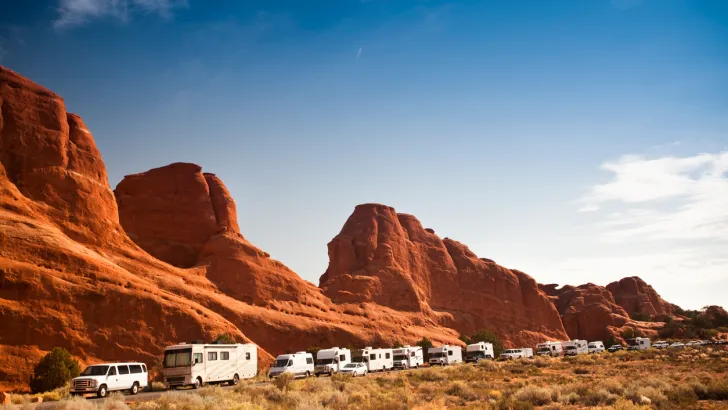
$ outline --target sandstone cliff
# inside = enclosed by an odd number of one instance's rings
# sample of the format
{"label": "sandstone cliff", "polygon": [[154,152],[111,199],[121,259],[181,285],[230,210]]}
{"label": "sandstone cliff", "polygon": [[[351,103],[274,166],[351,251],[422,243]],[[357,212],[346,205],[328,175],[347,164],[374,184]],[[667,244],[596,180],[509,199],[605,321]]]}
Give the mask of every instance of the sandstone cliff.
{"label": "sandstone cliff", "polygon": [[663,315],[672,315],[674,308],[671,304],[663,300],[657,292],[653,288],[638,277],[626,277],[616,282],[610,283],[607,287],[614,297],[616,303],[623,307],[630,316],[635,316],[640,314],[652,317]]}
{"label": "sandstone cliff", "polygon": [[493,329],[509,343],[529,345],[546,338],[564,339],[566,335],[554,305],[531,277],[521,272],[507,269],[488,260],[480,259],[463,244],[448,238],[441,239],[431,230],[425,229],[414,216],[397,213],[392,207],[376,204],[364,204],[356,207],[341,231],[329,244],[329,267],[319,280],[325,294],[337,302],[371,302],[401,310],[417,312],[434,317],[444,325],[466,333],[482,328]]}

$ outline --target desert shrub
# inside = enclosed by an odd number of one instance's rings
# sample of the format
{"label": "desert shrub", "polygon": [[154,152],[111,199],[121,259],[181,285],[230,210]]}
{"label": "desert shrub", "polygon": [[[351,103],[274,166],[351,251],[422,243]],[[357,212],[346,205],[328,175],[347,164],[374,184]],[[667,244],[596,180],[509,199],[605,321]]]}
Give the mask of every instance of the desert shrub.
{"label": "desert shrub", "polygon": [[65,384],[64,386],[53,390],[49,392],[42,393],[40,396],[43,400],[43,402],[58,401],[63,399],[69,397],[69,386]]}
{"label": "desert shrub", "polygon": [[606,379],[600,382],[600,386],[610,393],[618,395],[622,395],[624,393],[625,389],[622,383],[614,379]]}
{"label": "desert shrub", "polygon": [[723,401],[728,400],[728,379],[723,378],[725,379],[713,380],[706,385],[705,388],[704,397],[699,397],[702,399],[715,400],[719,400]]}
{"label": "desert shrub", "polygon": [[43,357],[35,368],[34,373],[30,380],[30,388],[33,393],[47,392],[61,387],[65,385],[73,378],[78,376],[80,372],[79,364],[67,350],[59,347],[55,347],[47,354]]}
{"label": "desert shrub", "polygon": [[449,383],[445,390],[446,394],[458,397],[466,401],[472,401],[477,399],[477,396],[472,389],[468,385],[461,381],[454,381]]}
{"label": "desert shrub", "polygon": [[651,402],[656,404],[667,401],[667,397],[663,394],[663,392],[654,387],[649,386],[639,387],[635,389],[629,389],[624,396],[636,403],[642,403],[643,401],[642,397],[648,398]]}
{"label": "desert shrub", "polygon": [[580,396],[580,402],[588,406],[595,406],[601,404],[610,405],[614,403],[619,397],[603,388],[600,388],[595,390],[589,390]]}
{"label": "desert shrub", "polygon": [[213,343],[220,344],[235,344],[236,342],[234,338],[234,337],[227,333],[225,333],[218,335],[213,341]]}
{"label": "desert shrub", "polygon": [[157,382],[155,381],[151,383],[150,386],[151,391],[162,391],[166,390],[166,386],[161,382]]}
{"label": "desert shrub", "polygon": [[406,375],[415,380],[427,382],[434,382],[444,380],[445,376],[440,372],[433,369],[426,369],[416,372],[411,372]]}
{"label": "desert shrub", "polygon": [[282,391],[288,391],[290,388],[290,384],[295,380],[295,376],[291,373],[285,372],[279,375],[275,378],[273,382],[276,388]]}
{"label": "desert shrub", "polygon": [[480,369],[491,372],[498,372],[502,369],[500,363],[494,361],[488,360],[482,360],[478,362],[476,366]]}
{"label": "desert shrub", "polygon": [[574,370],[573,368],[573,373],[578,375],[582,375],[589,374],[590,372],[588,369],[584,368],[575,368]]}
{"label": "desert shrub", "polygon": [[549,389],[541,387],[533,386],[526,386],[517,391],[513,396],[515,400],[523,402],[527,402],[537,406],[542,406],[548,404],[552,401],[552,393]]}
{"label": "desert shrub", "polygon": [[698,401],[698,397],[694,390],[689,386],[679,386],[674,389],[667,392],[667,398],[670,402],[679,406],[682,408],[689,408],[693,406]]}
{"label": "desert shrub", "polygon": [[532,360],[532,364],[538,368],[544,368],[550,366],[551,362],[549,358],[541,356],[537,357]]}

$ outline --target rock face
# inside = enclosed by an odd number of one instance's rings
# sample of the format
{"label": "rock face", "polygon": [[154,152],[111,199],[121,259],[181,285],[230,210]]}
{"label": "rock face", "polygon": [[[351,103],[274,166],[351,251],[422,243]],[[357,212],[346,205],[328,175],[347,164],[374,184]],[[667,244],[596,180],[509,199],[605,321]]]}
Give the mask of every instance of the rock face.
{"label": "rock face", "polygon": [[566,336],[557,311],[548,297],[540,291],[536,282],[524,273],[507,269],[492,262],[480,259],[463,244],[447,238],[441,239],[431,230],[426,230],[414,216],[397,213],[392,207],[376,204],[364,204],[356,207],[341,231],[329,244],[329,267],[320,279],[320,286],[326,295],[336,302],[375,303],[396,309],[422,313],[436,318],[441,323],[462,332],[471,332],[481,328],[491,329],[513,344],[524,344],[546,338],[562,339]]}
{"label": "rock face", "polygon": [[119,360],[142,360],[154,371],[165,346],[185,340],[210,340],[224,332],[241,341],[252,341],[262,347],[259,353],[261,367],[270,363],[272,354],[301,350],[310,346],[391,344],[396,341],[413,343],[425,336],[438,343],[458,343],[456,332],[419,315],[396,311],[373,304],[335,305],[315,288],[247,242],[238,231],[234,204],[221,181],[212,174],[201,174],[198,165],[178,164],[128,178],[118,190],[124,224],[135,238],[133,242],[120,224],[116,200],[108,184],[104,164],[90,133],[79,117],[66,112],[62,98],[9,70],[0,67],[0,328],[0,390],[23,389],[38,359],[55,346],[64,347],[84,363]]}
{"label": "rock face", "polygon": [[607,288],[613,296],[616,303],[623,307],[629,315],[633,317],[639,314],[644,314],[653,317],[661,315],[669,315],[673,313],[673,305],[663,300],[657,292],[653,288],[638,277],[626,277],[617,282],[610,283]]}

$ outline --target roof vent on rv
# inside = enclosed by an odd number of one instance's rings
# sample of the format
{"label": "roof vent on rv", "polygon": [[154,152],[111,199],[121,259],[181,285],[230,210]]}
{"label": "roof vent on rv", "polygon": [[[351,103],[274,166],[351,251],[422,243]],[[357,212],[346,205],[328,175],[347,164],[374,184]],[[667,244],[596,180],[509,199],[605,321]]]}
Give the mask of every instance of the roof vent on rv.
{"label": "roof vent on rv", "polygon": [[363,349],[368,350],[370,350],[374,348],[370,346],[369,346],[368,346]]}
{"label": "roof vent on rv", "polygon": [[299,351],[299,352],[294,353],[296,354],[304,354],[307,352],[303,351]]}
{"label": "roof vent on rv", "polygon": [[409,345],[408,345],[401,346],[404,348],[408,348],[412,346]]}

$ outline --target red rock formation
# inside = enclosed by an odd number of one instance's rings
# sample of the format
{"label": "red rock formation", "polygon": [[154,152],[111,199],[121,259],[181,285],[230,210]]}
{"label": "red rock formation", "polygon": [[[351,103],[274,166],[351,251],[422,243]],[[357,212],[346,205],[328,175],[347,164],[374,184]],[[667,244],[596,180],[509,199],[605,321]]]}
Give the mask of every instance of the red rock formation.
{"label": "red rock formation", "polygon": [[[92,137],[79,117],[66,113],[62,98],[6,69],[0,67],[0,329],[0,390],[24,387],[38,359],[54,346],[65,347],[85,363],[110,360],[141,360],[156,368],[164,346],[190,339],[210,339],[223,332],[264,347],[259,356],[264,367],[272,359],[270,355],[299,350],[309,346],[387,344],[397,341],[413,343],[424,336],[441,343],[458,343],[457,333],[417,314],[403,313],[372,304],[336,306],[315,288],[296,277],[281,264],[245,241],[238,232],[234,204],[217,177],[200,174],[199,166],[180,164],[151,173],[128,179],[118,191],[125,211],[123,218],[137,241],[164,259],[190,269],[181,269],[151,256],[135,244],[121,228],[115,200],[107,181],[105,168]],[[254,306],[232,297],[239,282],[250,284],[254,295],[276,295],[263,306]],[[170,210],[169,201],[179,207],[168,215],[161,214]],[[144,224],[156,224],[155,231]],[[138,201],[143,195],[150,203]]]}
{"label": "red rock formation", "polygon": [[441,239],[430,230],[426,230],[414,216],[397,213],[392,207],[376,204],[364,204],[356,207],[341,231],[329,244],[329,267],[320,279],[320,285],[326,295],[339,302],[372,302],[397,309],[423,313],[434,317],[445,325],[466,333],[482,328],[491,329],[510,343],[529,345],[538,340],[566,338],[558,313],[548,297],[538,289],[537,283],[529,276],[480,259],[463,244],[447,238]]}
{"label": "red rock formation", "polygon": [[660,315],[670,315],[673,311],[673,305],[663,300],[657,292],[653,288],[638,277],[626,277],[617,282],[610,283],[607,288],[612,294],[616,303],[621,306],[633,317],[638,314],[645,314],[654,317]]}

